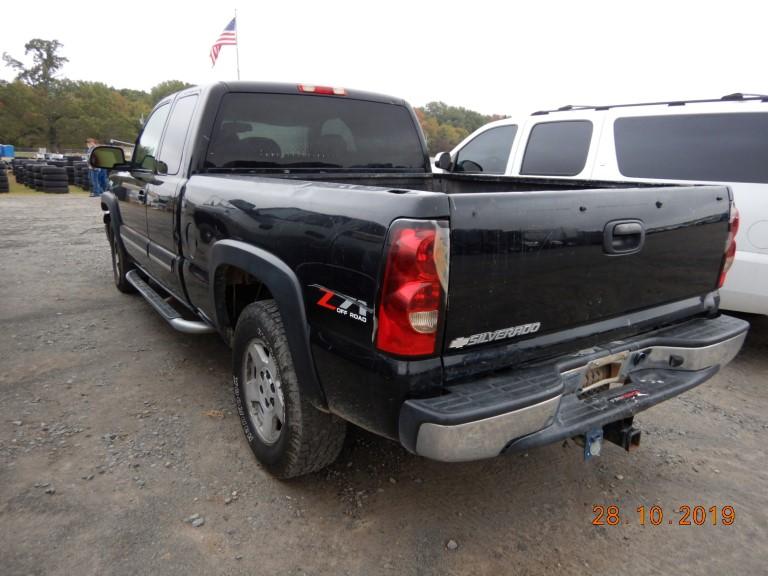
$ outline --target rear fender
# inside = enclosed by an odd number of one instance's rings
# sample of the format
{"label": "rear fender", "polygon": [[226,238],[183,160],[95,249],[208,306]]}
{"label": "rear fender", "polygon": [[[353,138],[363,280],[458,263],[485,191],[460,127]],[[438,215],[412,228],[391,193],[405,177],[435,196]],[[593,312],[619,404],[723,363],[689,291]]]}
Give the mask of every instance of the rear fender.
{"label": "rear fender", "polygon": [[301,286],[295,274],[285,262],[267,251],[243,242],[226,239],[213,244],[210,254],[210,270],[209,296],[215,315],[215,321],[221,333],[227,338],[228,315],[224,299],[220,297],[222,291],[216,287],[220,281],[216,271],[223,266],[231,266],[243,270],[266,286],[278,305],[299,383],[306,398],[317,408],[327,410],[327,403],[315,369],[310,347],[309,330]]}

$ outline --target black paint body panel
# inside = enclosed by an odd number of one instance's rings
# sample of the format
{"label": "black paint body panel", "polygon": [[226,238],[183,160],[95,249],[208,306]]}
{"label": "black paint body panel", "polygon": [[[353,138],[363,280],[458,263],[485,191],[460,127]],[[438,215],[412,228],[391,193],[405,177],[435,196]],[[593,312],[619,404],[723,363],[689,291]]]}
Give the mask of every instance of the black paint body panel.
{"label": "black paint body panel", "polygon": [[[704,294],[715,290],[727,235],[730,205],[727,187],[697,187],[681,190],[678,186],[616,190],[605,189],[501,194],[460,194],[451,196],[451,264],[446,344],[456,338],[536,322],[542,324],[537,334],[549,333]],[[608,254],[605,249],[606,224],[622,220],[636,220],[646,228],[644,242],[639,252],[628,254]]]}

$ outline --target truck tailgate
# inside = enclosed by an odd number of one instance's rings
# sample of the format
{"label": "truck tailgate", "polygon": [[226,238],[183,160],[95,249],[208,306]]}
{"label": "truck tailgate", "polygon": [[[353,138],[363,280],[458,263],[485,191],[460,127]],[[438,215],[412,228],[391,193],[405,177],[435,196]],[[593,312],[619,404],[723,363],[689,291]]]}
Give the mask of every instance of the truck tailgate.
{"label": "truck tailgate", "polygon": [[571,191],[467,193],[451,195],[451,246],[449,295],[444,344],[446,351],[477,346],[491,346],[537,336],[712,292],[716,287],[728,230],[730,195],[727,186],[596,189]]}

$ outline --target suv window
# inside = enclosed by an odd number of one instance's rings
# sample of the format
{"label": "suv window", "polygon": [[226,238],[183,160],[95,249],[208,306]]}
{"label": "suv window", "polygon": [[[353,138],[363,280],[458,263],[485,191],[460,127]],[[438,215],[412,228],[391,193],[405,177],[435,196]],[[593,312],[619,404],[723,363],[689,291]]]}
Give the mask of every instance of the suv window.
{"label": "suv window", "polygon": [[421,139],[412,115],[406,107],[387,103],[326,96],[258,93],[230,93],[224,96],[218,113],[206,159],[207,169],[289,170],[293,171],[344,170],[410,172],[424,172],[427,166]]}
{"label": "suv window", "polygon": [[683,180],[768,183],[768,113],[721,113],[715,114],[674,115],[618,118],[614,124],[614,132],[618,164],[621,174],[630,177]]}
{"label": "suv window", "polygon": [[455,163],[457,172],[481,172],[497,174],[504,174],[511,149],[518,127],[514,125],[491,128],[475,137],[458,152]]}
{"label": "suv window", "polygon": [[170,108],[170,104],[165,104],[155,110],[147,121],[137,143],[132,160],[133,165],[143,169],[153,170],[155,167],[155,162],[158,148],[164,127]]}
{"label": "suv window", "polygon": [[521,174],[533,175],[574,176],[578,174],[584,169],[588,155],[593,129],[592,122],[584,120],[548,122],[536,124],[530,133],[521,168]]}
{"label": "suv window", "polygon": [[177,101],[170,116],[165,136],[163,140],[160,158],[167,166],[167,174],[177,174],[179,170],[182,156],[183,148],[192,117],[198,97],[197,95],[192,95],[181,98]]}

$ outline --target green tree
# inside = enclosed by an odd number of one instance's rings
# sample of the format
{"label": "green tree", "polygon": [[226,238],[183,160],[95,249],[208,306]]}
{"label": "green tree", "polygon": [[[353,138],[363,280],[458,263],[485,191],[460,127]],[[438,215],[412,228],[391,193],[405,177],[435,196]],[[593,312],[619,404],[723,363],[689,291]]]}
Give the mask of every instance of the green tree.
{"label": "green tree", "polygon": [[160,83],[152,88],[149,95],[150,105],[153,106],[163,98],[171,94],[192,86],[193,85],[179,80],[169,80]]}
{"label": "green tree", "polygon": [[25,44],[25,55],[32,53],[32,65],[28,67],[5,52],[3,54],[3,59],[7,66],[17,70],[17,79],[31,86],[50,88],[56,81],[55,76],[68,60],[66,57],[61,56],[56,53],[64,45],[57,40],[45,40],[35,38]]}
{"label": "green tree", "polygon": [[12,143],[21,147],[37,147],[43,144],[47,138],[47,129],[43,106],[38,94],[32,87],[20,81],[0,82],[0,142]]}
{"label": "green tree", "polygon": [[32,54],[32,64],[28,66],[4,52],[3,59],[7,66],[17,71],[16,81],[28,85],[33,91],[28,105],[30,108],[39,110],[45,120],[45,139],[48,146],[53,149],[58,149],[59,143],[59,137],[56,126],[57,122],[66,115],[69,102],[64,99],[63,88],[63,83],[55,77],[58,72],[69,59],[56,53],[63,45],[57,40],[32,39],[25,44],[25,55]]}
{"label": "green tree", "polygon": [[504,116],[494,115],[486,115],[461,107],[454,107],[438,101],[428,103],[424,107],[415,109],[426,138],[429,152],[431,156],[441,151],[449,151],[469,134],[490,121],[501,119]]}

